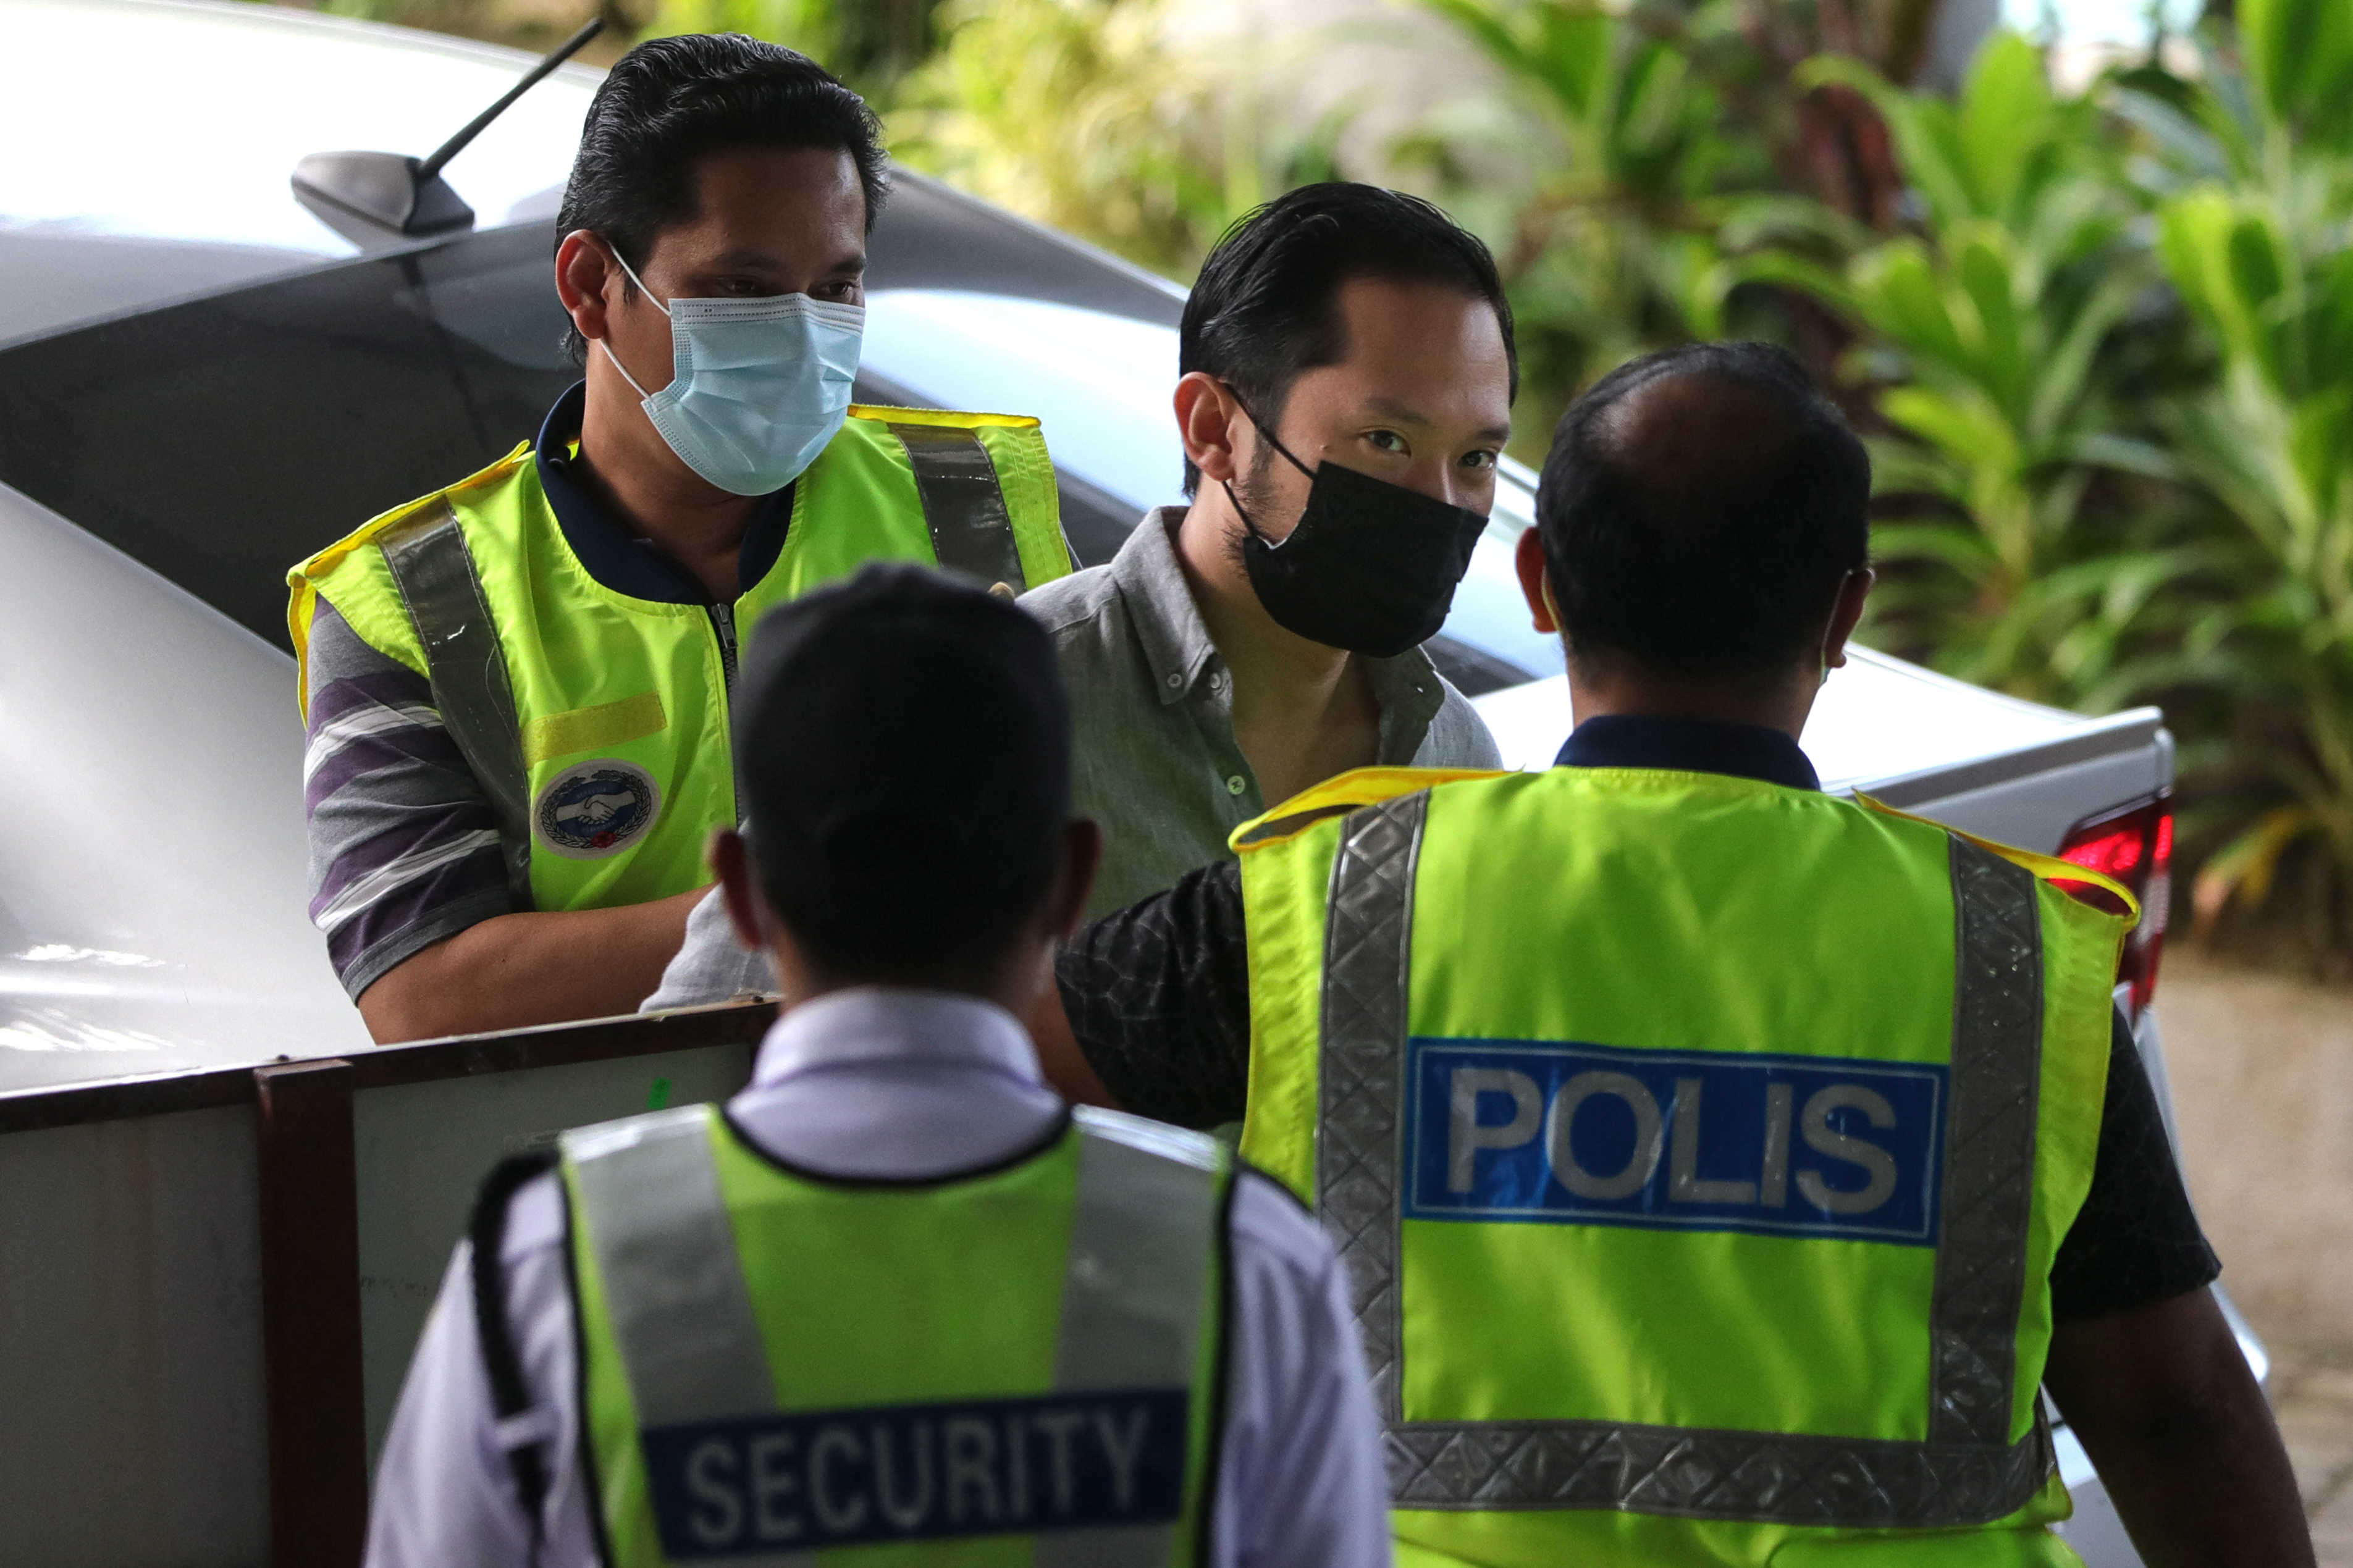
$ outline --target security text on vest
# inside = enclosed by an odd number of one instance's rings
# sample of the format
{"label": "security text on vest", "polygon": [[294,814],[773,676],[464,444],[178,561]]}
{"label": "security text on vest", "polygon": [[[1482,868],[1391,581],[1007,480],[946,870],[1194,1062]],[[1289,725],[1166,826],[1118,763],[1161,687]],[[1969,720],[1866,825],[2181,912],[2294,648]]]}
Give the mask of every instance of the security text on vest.
{"label": "security text on vest", "polygon": [[674,1560],[860,1543],[1167,1521],[1182,1508],[1189,1396],[1185,1389],[1169,1389],[777,1414],[658,1428],[641,1434],[652,1499],[664,1551]]}

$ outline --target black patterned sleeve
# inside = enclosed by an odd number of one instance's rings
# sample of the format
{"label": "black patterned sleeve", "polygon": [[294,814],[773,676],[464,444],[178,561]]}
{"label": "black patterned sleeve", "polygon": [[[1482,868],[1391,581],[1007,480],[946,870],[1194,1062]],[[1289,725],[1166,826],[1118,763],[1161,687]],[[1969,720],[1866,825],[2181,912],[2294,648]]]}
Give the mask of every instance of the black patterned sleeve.
{"label": "black patterned sleeve", "polygon": [[1187,873],[1174,887],[1095,921],[1065,943],[1057,959],[1057,983],[1075,1038],[1091,1065],[1123,1109],[1187,1128],[1205,1129],[1241,1119],[1247,1082],[1250,1029],[1246,935],[1239,864],[1227,860]]}

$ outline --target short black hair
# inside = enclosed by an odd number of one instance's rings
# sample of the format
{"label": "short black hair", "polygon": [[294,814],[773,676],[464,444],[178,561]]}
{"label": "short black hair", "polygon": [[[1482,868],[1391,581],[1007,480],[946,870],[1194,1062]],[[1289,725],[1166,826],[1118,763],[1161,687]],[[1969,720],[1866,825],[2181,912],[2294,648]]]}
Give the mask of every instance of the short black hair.
{"label": "short black hair", "polygon": [[[1512,311],[1493,258],[1485,245],[1430,202],[1401,193],[1359,183],[1334,182],[1303,185],[1248,213],[1229,227],[1204,262],[1182,312],[1179,331],[1179,374],[1201,371],[1228,383],[1253,416],[1279,426],[1290,389],[1303,371],[1339,363],[1349,352],[1336,299],[1344,282],[1362,278],[1449,286],[1493,307],[1509,362],[1510,395],[1515,401],[1519,376]],[[1195,494],[1200,475],[1187,459],[1184,491]]]}
{"label": "short black hair", "polygon": [[[784,47],[726,32],[664,37],[639,43],[614,65],[592,99],[557,220],[557,239],[583,228],[601,234],[631,267],[642,270],[658,232],[695,214],[698,162],[711,153],[738,148],[838,149],[849,156],[858,171],[870,233],[888,195],[888,169],[879,119],[861,98],[808,57]],[[567,340],[576,360],[586,350],[575,330]]]}
{"label": "short black hair", "polygon": [[753,863],[770,906],[810,961],[834,981],[984,989],[1049,896],[1064,856],[1071,809],[1071,717],[1055,653],[1041,626],[1007,600],[910,564],[871,564],[853,578],[771,610],[755,626],[738,683],[735,750]]}
{"label": "short black hair", "polygon": [[1774,679],[1796,665],[1820,635],[1845,576],[1867,565],[1871,465],[1862,443],[1795,354],[1772,343],[1717,342],[1663,350],[1629,363],[1602,378],[1565,413],[1541,476],[1535,505],[1541,542],[1572,659],[1587,662],[1621,656],[1656,671],[1690,675]]}

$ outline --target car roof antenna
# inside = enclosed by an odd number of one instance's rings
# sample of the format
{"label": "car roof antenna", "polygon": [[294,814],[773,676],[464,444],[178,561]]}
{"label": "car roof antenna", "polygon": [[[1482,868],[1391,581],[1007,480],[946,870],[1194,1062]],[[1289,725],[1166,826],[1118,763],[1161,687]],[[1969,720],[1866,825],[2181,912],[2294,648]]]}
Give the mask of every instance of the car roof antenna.
{"label": "car roof antenna", "polygon": [[349,218],[401,237],[422,237],[471,228],[476,217],[472,210],[439,175],[442,168],[516,100],[596,36],[606,26],[601,16],[594,18],[535,65],[519,82],[425,159],[380,152],[335,152],[309,154],[299,162],[290,179],[297,197],[332,226],[361,245],[385,236],[353,228]]}

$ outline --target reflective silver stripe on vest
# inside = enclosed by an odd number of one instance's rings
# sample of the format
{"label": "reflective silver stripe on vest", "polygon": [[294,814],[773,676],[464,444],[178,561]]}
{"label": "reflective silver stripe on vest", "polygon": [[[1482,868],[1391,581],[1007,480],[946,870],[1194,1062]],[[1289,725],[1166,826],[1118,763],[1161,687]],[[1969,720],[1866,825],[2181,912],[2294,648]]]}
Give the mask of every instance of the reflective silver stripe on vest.
{"label": "reflective silver stripe on vest", "polygon": [[1377,1407],[1392,1431],[1401,1423],[1399,1261],[1398,1145],[1415,873],[1429,796],[1419,791],[1354,815],[1344,826],[1328,901],[1319,1076],[1316,1207],[1346,1264]]}
{"label": "reflective silver stripe on vest", "polygon": [[385,530],[377,542],[424,651],[431,690],[444,724],[489,800],[496,821],[511,893],[520,910],[531,910],[528,773],[522,755],[517,710],[498,630],[455,513],[445,499]]}
{"label": "reflective silver stripe on vest", "polygon": [[[779,1411],[774,1383],[718,1177],[707,1109],[698,1105],[565,1133],[562,1148],[574,1171],[587,1235],[640,1425],[649,1428]],[[1054,1367],[1054,1393],[1194,1386],[1220,1216],[1223,1156],[1213,1140],[1113,1112],[1077,1110],[1079,1171]],[[1176,1527],[1152,1525],[1040,1532],[1036,1538],[1037,1568],[1157,1568],[1169,1563]],[[757,1559],[780,1568],[814,1560],[804,1552]]]}
{"label": "reflective silver stripe on vest", "polygon": [[698,1104],[565,1134],[563,1148],[575,1171],[587,1232],[640,1426],[653,1427],[770,1412],[777,1407],[773,1382],[710,1146],[709,1111]]}
{"label": "reflective silver stripe on vest", "polygon": [[975,430],[962,427],[895,423],[890,426],[907,450],[937,563],[944,569],[973,578],[982,588],[1003,583],[1018,594],[1028,587],[1001,485],[987,450]]}
{"label": "reflective silver stripe on vest", "polygon": [[[1054,1378],[1055,1392],[1193,1386],[1219,1218],[1220,1152],[1212,1139],[1114,1112],[1079,1109],[1073,1112],[1082,1134],[1077,1203],[1066,1270]],[[1174,1522],[1044,1532],[1035,1537],[1034,1568],[1161,1568],[1170,1563],[1178,1530]]]}
{"label": "reflective silver stripe on vest", "polygon": [[1942,1203],[1931,1324],[1933,1364],[1929,1442],[2003,1445],[2011,1415],[2017,1325],[2025,1283],[2025,1246],[2032,1198],[2043,1005],[2041,936],[2034,879],[2030,872],[1956,835],[1949,838],[1957,930],[1955,1016]]}
{"label": "reflective silver stripe on vest", "polygon": [[1404,1421],[1401,1402],[1399,1133],[1415,874],[1428,806],[1426,791],[1357,812],[1345,826],[1328,893],[1317,1138],[1317,1208],[1350,1271],[1359,1323],[1385,1423],[1393,1500],[1400,1508],[1440,1510],[1590,1508],[1711,1519],[1845,1528],[1945,1527],[1986,1523],[2022,1508],[2051,1469],[2052,1452],[2038,1410],[2035,1428],[2015,1443],[2007,1440],[2031,1199],[2042,1044],[2041,939],[2032,874],[1963,839],[1949,839],[1958,950],[1942,1220],[1931,1309],[1929,1440],[1915,1443],[1588,1421]]}

